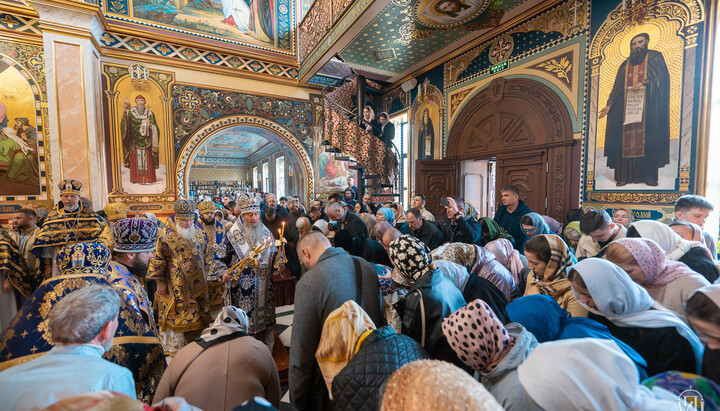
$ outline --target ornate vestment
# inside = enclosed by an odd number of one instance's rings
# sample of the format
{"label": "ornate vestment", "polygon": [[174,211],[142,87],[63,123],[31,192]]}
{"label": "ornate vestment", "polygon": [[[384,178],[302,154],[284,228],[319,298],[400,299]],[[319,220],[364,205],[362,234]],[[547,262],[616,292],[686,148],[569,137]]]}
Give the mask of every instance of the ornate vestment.
{"label": "ornate vestment", "polygon": [[204,329],[212,320],[209,314],[209,301],[204,262],[205,250],[205,239],[201,231],[196,229],[193,241],[183,239],[178,233],[174,219],[170,217],[166,227],[159,231],[154,258],[150,262],[146,279],[167,283],[168,294],[164,296],[159,294],[154,295],[158,313],[158,325],[161,332],[167,330],[178,332],[190,332]]}
{"label": "ornate vestment", "polygon": [[[55,277],[44,282],[28,299],[0,338],[0,371],[32,360],[44,354],[53,347],[51,335],[48,325],[48,315],[55,304],[72,291],[94,284],[110,285],[100,274],[72,274]],[[152,328],[131,308],[123,297],[118,318],[118,326],[112,348],[104,354],[104,358],[129,369],[133,374],[138,399],[147,403],[151,402],[156,388],[165,369],[165,362],[162,347]]]}
{"label": "ornate vestment", "polygon": [[106,280],[119,291],[122,297],[132,309],[146,321],[151,329],[155,330],[155,322],[153,316],[153,312],[149,298],[142,284],[128,269],[125,265],[115,261],[111,261],[105,274]]}
{"label": "ornate vestment", "polygon": [[[247,267],[239,274],[238,278],[230,282],[224,298],[225,305],[232,305],[245,311],[249,320],[248,334],[257,334],[275,324],[275,301],[272,277],[273,267],[273,258],[278,248],[274,244],[260,253],[258,268]],[[231,266],[243,259],[255,248],[262,244],[269,238],[274,239],[267,227],[260,223],[261,234],[256,242],[253,243],[239,218],[227,234],[229,242],[228,251],[228,256],[231,261]]]}
{"label": "ornate vestment", "polygon": [[26,298],[41,284],[44,278],[38,271],[32,270],[28,270],[23,260],[22,255],[16,244],[5,229],[0,228],[0,274],[7,280]]}
{"label": "ornate vestment", "polygon": [[201,222],[196,223],[196,228],[202,230],[206,240],[205,265],[206,278],[208,283],[208,288],[211,310],[219,310],[223,305],[223,294],[226,287],[221,278],[228,268],[225,262],[228,241],[223,224],[213,219],[213,225],[208,225]]}

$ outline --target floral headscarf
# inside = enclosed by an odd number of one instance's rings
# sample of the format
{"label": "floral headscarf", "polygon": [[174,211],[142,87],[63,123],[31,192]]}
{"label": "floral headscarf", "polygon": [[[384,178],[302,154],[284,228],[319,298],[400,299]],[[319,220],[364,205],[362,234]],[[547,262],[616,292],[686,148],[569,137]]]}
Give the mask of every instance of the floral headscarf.
{"label": "floral headscarf", "polygon": [[647,278],[645,282],[640,285],[647,286],[657,286],[664,285],[682,276],[693,274],[695,272],[683,263],[667,259],[664,252],[656,242],[652,240],[643,238],[623,238],[613,241],[630,252]]}
{"label": "floral headscarf", "polygon": [[510,336],[502,323],[488,305],[480,299],[476,299],[443,320],[442,327],[443,333],[454,351],[463,362],[475,370],[484,371],[491,371],[502,359],[507,349],[514,344],[515,338]]}
{"label": "floral headscarf", "polygon": [[397,272],[406,280],[413,282],[425,274],[434,270],[435,268],[432,263],[431,254],[428,246],[416,238],[408,235],[404,235],[394,240],[389,244],[389,256],[395,267]]}

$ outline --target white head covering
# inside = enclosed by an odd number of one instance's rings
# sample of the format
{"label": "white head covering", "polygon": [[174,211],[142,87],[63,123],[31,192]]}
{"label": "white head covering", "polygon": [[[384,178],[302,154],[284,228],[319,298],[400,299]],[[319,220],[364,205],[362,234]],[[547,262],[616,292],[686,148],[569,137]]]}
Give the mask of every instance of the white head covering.
{"label": "white head covering", "polygon": [[22,151],[26,156],[31,149],[29,145],[21,138],[15,134],[15,130],[9,127],[4,127],[0,132],[4,135],[16,142],[20,147]]}
{"label": "white head covering", "polygon": [[691,297],[696,293],[704,293],[720,310],[720,284],[715,284],[707,286],[698,289],[693,292],[690,297]]}
{"label": "white head covering", "polygon": [[[247,333],[249,323],[247,315],[243,310],[232,306],[226,306],[221,309],[213,323],[209,327],[204,330],[199,338],[202,342],[198,341],[199,344],[205,347],[223,341],[231,335],[240,332]],[[222,337],[226,337],[220,340],[218,340]]]}
{"label": "white head covering", "polygon": [[[543,343],[537,346],[517,369],[519,380],[526,392],[543,410],[561,410],[565,409],[614,411],[627,410],[672,410],[677,408],[676,396],[664,390],[652,390],[638,383],[639,377],[635,364],[618,347],[613,341],[593,338],[561,340]],[[659,400],[658,395],[665,398]]]}
{"label": "white head covering", "polygon": [[580,295],[573,289],[577,301],[589,311],[605,317],[618,326],[628,326],[644,328],[653,328],[674,327],[678,333],[690,342],[694,353],[698,372],[701,368],[704,348],[701,342],[694,332],[679,318],[673,313],[663,308],[652,299],[647,290],[634,282],[627,273],[616,265],[606,260],[595,258],[588,258],[571,267],[580,274],[595,304],[599,308],[594,309],[581,302]]}
{"label": "white head covering", "polygon": [[313,227],[317,227],[317,229],[321,231],[323,234],[327,235],[328,231],[328,222],[322,219],[318,219],[313,225]]}
{"label": "white head covering", "polygon": [[464,291],[470,276],[469,272],[464,266],[450,261],[442,260],[434,260],[433,265],[443,273],[447,278],[451,280],[456,287],[461,291]]}
{"label": "white head covering", "polygon": [[646,238],[654,240],[665,252],[668,259],[677,261],[693,247],[704,247],[703,243],[695,241],[689,241],[682,238],[669,226],[658,221],[650,220],[640,220],[629,225],[636,229],[642,238]]}

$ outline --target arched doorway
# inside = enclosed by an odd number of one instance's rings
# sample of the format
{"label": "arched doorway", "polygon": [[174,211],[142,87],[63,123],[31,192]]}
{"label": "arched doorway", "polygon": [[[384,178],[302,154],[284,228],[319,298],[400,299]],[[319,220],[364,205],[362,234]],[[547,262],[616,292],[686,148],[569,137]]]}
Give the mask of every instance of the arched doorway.
{"label": "arched doorway", "polygon": [[[207,189],[197,181],[243,181],[250,187],[255,187],[262,191],[275,192],[279,184],[284,184],[285,195],[298,195],[304,203],[312,198],[314,179],[309,155],[297,139],[282,126],[272,121],[257,116],[234,116],[218,119],[203,126],[188,140],[181,151],[176,169],[176,180],[179,194],[185,198],[195,197],[199,194],[204,194]],[[254,167],[263,179],[256,179],[253,174]],[[276,174],[282,163],[282,176]],[[241,186],[235,191],[242,191]],[[212,176],[221,176],[216,179]]]}
{"label": "arched doorway", "polygon": [[551,216],[561,222],[567,210],[578,206],[580,167],[579,144],[574,144],[571,121],[566,106],[554,91],[539,82],[523,78],[498,78],[481,90],[466,103],[450,128],[446,158],[453,159],[457,162],[465,160],[492,159],[496,160],[496,206],[499,206],[499,189],[511,183],[519,188],[521,197],[534,211]]}

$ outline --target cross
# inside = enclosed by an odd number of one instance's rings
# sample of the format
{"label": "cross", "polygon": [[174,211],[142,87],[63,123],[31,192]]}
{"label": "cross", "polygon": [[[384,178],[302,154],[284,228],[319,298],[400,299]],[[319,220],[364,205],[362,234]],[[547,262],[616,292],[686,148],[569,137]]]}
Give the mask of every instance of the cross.
{"label": "cross", "polygon": [[25,329],[21,334],[21,335],[24,339],[27,335],[28,333]]}
{"label": "cross", "polygon": [[68,232],[64,237],[64,239],[66,243],[70,241],[70,233]]}
{"label": "cross", "polygon": [[575,0],[573,4],[569,9],[573,11],[574,12],[573,25],[574,26],[578,25],[577,24],[577,17],[578,7],[579,9],[582,5],[577,3],[579,2],[576,0]]}
{"label": "cross", "polygon": [[30,350],[34,355],[35,353],[35,352],[39,349],[35,346],[33,346]]}

